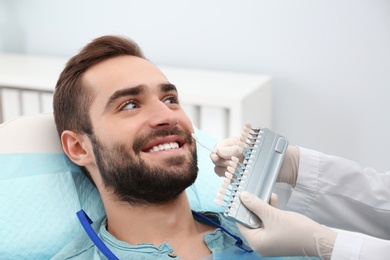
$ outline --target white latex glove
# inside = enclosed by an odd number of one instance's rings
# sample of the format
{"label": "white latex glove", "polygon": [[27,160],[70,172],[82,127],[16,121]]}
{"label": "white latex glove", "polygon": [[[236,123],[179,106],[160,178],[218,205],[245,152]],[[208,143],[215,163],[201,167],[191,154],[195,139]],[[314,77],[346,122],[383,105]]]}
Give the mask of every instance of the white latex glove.
{"label": "white latex glove", "polygon": [[242,144],[239,137],[231,137],[222,140],[215,145],[213,151],[210,155],[211,160],[215,165],[214,170],[217,175],[224,178],[228,165],[229,167],[229,161],[233,155],[238,158],[241,162],[244,158],[242,153],[243,151]]}
{"label": "white latex glove", "polygon": [[288,146],[286,153],[284,158],[278,175],[277,182],[283,182],[292,185],[294,188],[297,182],[299,166],[300,152],[298,147],[294,146]]}
{"label": "white latex glove", "polygon": [[261,200],[257,197],[247,192],[241,192],[240,197],[242,203],[262,220],[262,226],[257,229],[253,229],[247,228],[239,224],[237,224],[240,231],[250,245],[252,249],[262,256],[317,256],[323,259],[330,259],[337,233],[331,229],[312,220],[304,216],[294,212],[283,211],[268,204]]}
{"label": "white latex glove", "polygon": [[[243,143],[241,142],[239,137],[231,137],[222,140],[216,144],[213,151],[210,155],[211,160],[215,165],[214,170],[217,175],[222,177],[226,175],[225,174],[227,167],[232,156],[237,157],[242,162],[243,158],[244,158],[242,154],[243,150]],[[294,146],[288,146],[277,180],[277,182],[282,182],[287,183],[295,187],[296,182],[297,180],[299,164],[299,148]]]}

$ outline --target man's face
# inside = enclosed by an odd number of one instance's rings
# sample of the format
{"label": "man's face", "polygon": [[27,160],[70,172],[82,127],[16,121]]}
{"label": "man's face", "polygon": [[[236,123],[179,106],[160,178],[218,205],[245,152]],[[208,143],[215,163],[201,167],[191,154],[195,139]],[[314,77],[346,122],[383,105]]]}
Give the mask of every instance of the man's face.
{"label": "man's face", "polygon": [[178,95],[176,89],[154,65],[143,59],[131,56],[120,56],[100,63],[87,70],[84,76],[84,81],[86,85],[92,88],[96,96],[91,105],[89,113],[93,127],[93,135],[89,136],[95,157],[95,163],[100,173],[103,184],[109,190],[120,200],[132,203],[163,203],[172,200],[195,181],[197,174],[196,147],[191,137],[193,131],[191,122],[178,103]]}

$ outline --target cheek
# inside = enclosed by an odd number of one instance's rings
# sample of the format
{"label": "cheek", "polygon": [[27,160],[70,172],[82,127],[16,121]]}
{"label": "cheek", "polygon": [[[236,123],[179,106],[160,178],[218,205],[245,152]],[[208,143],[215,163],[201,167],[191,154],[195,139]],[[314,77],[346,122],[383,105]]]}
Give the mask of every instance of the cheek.
{"label": "cheek", "polygon": [[128,119],[124,120],[120,118],[101,117],[93,122],[93,131],[96,136],[104,143],[108,144],[125,142],[128,143],[133,141],[132,137],[137,130],[134,127],[133,120]]}
{"label": "cheek", "polygon": [[194,128],[193,124],[190,119],[184,111],[183,112],[183,113],[180,119],[180,121],[183,127],[188,130],[188,131],[192,133],[194,132]]}
{"label": "cheek", "polygon": [[101,125],[96,125],[94,129],[94,134],[99,140],[101,142],[105,144],[108,144],[117,143],[119,137],[121,136],[120,129],[112,127],[108,124],[105,124]]}

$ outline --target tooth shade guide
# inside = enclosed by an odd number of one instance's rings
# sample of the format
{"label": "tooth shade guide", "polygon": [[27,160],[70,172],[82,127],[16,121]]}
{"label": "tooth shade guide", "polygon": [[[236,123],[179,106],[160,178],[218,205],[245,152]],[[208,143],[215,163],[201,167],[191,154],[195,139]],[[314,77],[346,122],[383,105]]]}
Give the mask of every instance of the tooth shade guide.
{"label": "tooth shade guide", "polygon": [[[224,202],[219,204],[224,208],[225,215],[246,226],[251,228],[255,228],[259,227],[261,223],[260,219],[241,204],[239,197],[240,193],[245,190],[256,195],[264,201],[268,201],[272,193],[273,187],[281,165],[288,143],[287,139],[273,132],[266,128],[254,128],[248,124],[243,127],[242,135],[241,133],[239,145],[242,149],[243,158],[242,162],[236,157],[232,157],[227,166],[226,171],[223,190],[218,193],[225,194],[224,198]],[[229,180],[229,185],[226,184]]]}

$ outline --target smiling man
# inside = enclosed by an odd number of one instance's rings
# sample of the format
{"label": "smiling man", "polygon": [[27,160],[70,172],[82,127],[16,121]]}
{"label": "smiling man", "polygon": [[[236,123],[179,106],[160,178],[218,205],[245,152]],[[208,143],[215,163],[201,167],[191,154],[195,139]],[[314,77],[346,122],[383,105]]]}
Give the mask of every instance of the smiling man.
{"label": "smiling man", "polygon": [[[193,129],[191,122],[179,104],[178,91],[155,65],[146,60],[136,43],[127,38],[115,36],[104,36],[96,39],[82,49],[80,53],[69,60],[57,83],[54,98],[54,116],[64,151],[71,160],[81,167],[98,189],[107,214],[105,218],[94,223],[93,228],[109,249],[120,259],[199,259],[209,255],[212,251],[222,250],[233,246],[236,241],[217,228],[197,221],[192,214],[185,191],[196,179],[198,170],[197,166],[196,145],[191,136]],[[105,258],[86,234],[82,234],[57,254],[56,259],[94,259]],[[204,214],[237,233],[236,226],[218,214],[209,212]]]}

